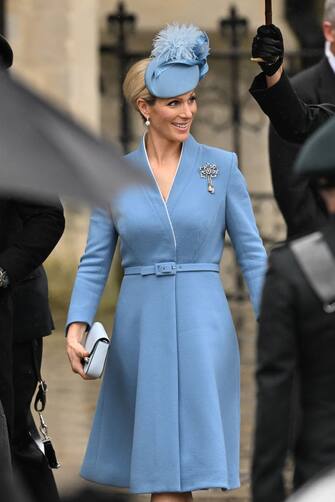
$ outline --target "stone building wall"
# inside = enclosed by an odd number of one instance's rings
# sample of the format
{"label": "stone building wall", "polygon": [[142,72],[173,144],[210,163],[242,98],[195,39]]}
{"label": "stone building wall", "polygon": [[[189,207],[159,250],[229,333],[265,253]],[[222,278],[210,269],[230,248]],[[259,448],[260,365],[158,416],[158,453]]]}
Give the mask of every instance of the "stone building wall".
{"label": "stone building wall", "polygon": [[[113,34],[107,28],[106,15],[116,10],[117,0],[7,0],[7,34],[15,52],[14,72],[39,91],[67,110],[94,130],[100,131],[118,145],[119,97],[117,90],[118,69],[111,55],[100,55],[99,49],[101,42],[114,42]],[[130,49],[149,51],[153,34],[165,23],[171,21],[198,23],[209,32],[213,51],[228,50],[228,41],[219,35],[217,27],[218,18],[229,15],[230,0],[210,0],[204,9],[204,2],[170,0],[166,3],[155,0],[129,0],[125,2],[128,9],[137,15],[136,31],[130,36]],[[199,141],[228,149],[233,149],[231,128],[225,126],[230,115],[230,81],[231,69],[228,63],[216,62],[211,65],[211,72],[199,91],[200,110],[194,128],[194,133]],[[246,59],[241,66],[242,77],[240,85],[241,94],[244,102],[243,121],[258,125],[257,129],[252,130],[246,126],[242,128],[242,146],[241,165],[251,191],[271,193],[267,154],[267,121],[253,102],[248,97],[248,87],[254,74],[258,71],[257,67]],[[62,284],[69,283],[69,277],[74,275],[77,262],[85,243],[87,224],[87,210],[83,217],[81,211],[67,209],[67,229],[61,242],[48,262],[50,273],[60,278],[53,288],[51,280],[51,293],[63,301],[70,291],[64,292]],[[250,19],[250,30],[244,40],[244,49],[249,50],[254,27],[263,21],[263,1],[235,0],[239,13]],[[278,225],[278,215],[272,207],[259,210],[259,223],[271,231],[274,225]],[[134,113],[134,146],[143,132],[143,125]],[[276,1],[274,5],[274,17],[280,21],[283,1]],[[105,91],[101,96],[99,84],[102,75]]]}
{"label": "stone building wall", "polygon": [[[147,30],[155,30],[166,23],[176,21],[201,25],[205,30],[215,30],[218,18],[226,15],[231,5],[236,5],[239,11],[250,20],[252,30],[264,20],[264,0],[237,0],[233,1],[229,0],[209,0],[206,2],[199,0],[170,0],[167,2],[163,2],[151,0],[126,0],[125,3],[128,10],[138,13],[139,23],[140,29]],[[99,5],[99,17],[101,26],[103,26],[105,15],[111,11],[116,9],[119,0],[100,0]],[[277,22],[282,22],[283,18],[283,0],[273,2],[273,15]]]}
{"label": "stone building wall", "polygon": [[[212,52],[229,50],[228,38],[223,38],[219,35],[218,20],[228,16],[231,5],[235,5],[239,14],[249,20],[249,30],[244,38],[244,50],[249,51],[255,28],[264,21],[264,0],[248,2],[244,0],[210,0],[204,9],[204,2],[188,0],[181,2],[174,0],[167,2],[154,2],[150,0],[126,0],[124,3],[128,12],[136,15],[136,31],[130,35],[130,50],[142,50],[148,53],[154,33],[165,24],[173,21],[197,24],[208,31],[210,37]],[[250,190],[261,192],[271,192],[271,182],[268,168],[267,147],[267,121],[251,99],[247,99],[249,86],[253,77],[258,71],[258,66],[246,60],[242,64],[242,78],[240,84],[240,90],[245,106],[242,111],[243,121],[248,123],[241,130],[241,143],[242,147],[241,166],[246,176]],[[200,141],[228,149],[233,149],[232,138],[232,130],[221,126],[229,120],[230,91],[229,93],[231,68],[229,64],[213,63],[208,77],[202,86],[204,93],[200,89],[201,100],[200,113],[193,129]],[[111,126],[118,121],[118,86],[115,73],[115,61],[107,55],[102,58],[102,74],[106,83],[106,92],[102,99],[102,130],[107,137],[118,142],[117,131]],[[113,32],[108,28],[107,16],[117,10],[119,0],[100,0],[99,7],[100,32],[103,41],[114,41]],[[273,2],[273,17],[285,30],[285,39],[286,47],[295,47],[295,41],[283,19],[283,1]],[[135,128],[135,144],[143,129],[141,121],[134,118]],[[247,126],[251,124],[257,124],[257,131]]]}
{"label": "stone building wall", "polygon": [[[15,71],[40,91],[68,110],[90,127],[99,130],[102,122],[104,135],[117,140],[118,104],[116,92],[117,74],[115,65],[108,67],[112,61],[99,56],[99,45],[101,41],[110,39],[112,34],[107,31],[106,15],[116,10],[118,0],[17,0],[9,0],[7,4],[7,17],[8,35],[15,52]],[[136,34],[131,39],[134,48],[142,47],[146,51],[150,51],[150,42],[155,31],[167,22],[175,21],[197,23],[210,32],[213,50],[228,50],[228,41],[218,36],[218,19],[228,15],[231,0],[211,0],[205,10],[203,3],[191,0],[162,2],[151,0],[125,0],[126,8],[137,15]],[[255,140],[247,127],[242,130],[242,143],[248,163],[243,166],[252,190],[270,191],[270,179],[268,175],[266,152],[266,127],[256,135],[258,148],[254,148]],[[197,127],[200,140],[231,149],[230,130],[221,131],[219,126],[216,131],[207,126],[211,120],[221,123],[217,116],[220,112],[215,106],[213,109],[204,102],[202,117]],[[240,14],[248,18],[250,29],[249,35],[245,39],[245,47],[248,51],[254,28],[263,20],[264,0],[250,2],[235,0]],[[208,79],[222,85],[223,93],[229,82],[229,65],[223,66],[218,65]],[[251,78],[257,71],[257,66],[246,61],[241,91],[245,96]],[[112,100],[99,95],[99,80],[101,72],[112,81],[106,94],[111,93]],[[274,18],[282,22],[283,1],[273,2]],[[245,113],[253,120],[258,120],[258,109],[250,105]],[[229,113],[227,102],[221,113],[223,118]],[[286,32],[286,42],[289,37]]]}

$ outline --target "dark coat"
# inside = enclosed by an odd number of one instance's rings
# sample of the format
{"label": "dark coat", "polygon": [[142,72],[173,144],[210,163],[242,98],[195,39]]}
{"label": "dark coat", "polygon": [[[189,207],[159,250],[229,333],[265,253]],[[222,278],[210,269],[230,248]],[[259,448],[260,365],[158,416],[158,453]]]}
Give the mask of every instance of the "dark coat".
{"label": "dark coat", "polygon": [[53,328],[53,324],[48,301],[48,286],[46,274],[41,264],[47,257],[60,239],[64,229],[64,221],[63,210],[59,201],[52,205],[33,204],[28,202],[7,198],[0,201],[0,232],[3,237],[0,242],[0,266],[6,270],[10,278],[14,312],[13,326],[14,332],[14,341],[19,342],[49,334]]}
{"label": "dark coat", "polygon": [[9,430],[10,432],[13,428],[14,412],[14,384],[12,376],[13,360],[13,308],[12,299],[9,288],[4,289],[0,288],[0,398],[6,417]]}
{"label": "dark coat", "polygon": [[266,79],[264,73],[259,74],[254,80],[249,91],[256,100],[264,112],[269,117],[272,124],[281,137],[291,142],[301,143],[314,132],[330,118],[335,114],[335,106],[330,104],[314,105],[309,105],[300,100],[294,91],[287,76],[284,71],[278,83],[267,89]]}
{"label": "dark coat", "polygon": [[[269,139],[269,150],[272,181],[274,195],[287,226],[287,234],[289,238],[312,232],[326,224],[327,218],[324,204],[307,180],[297,179],[293,174],[293,165],[301,145],[287,142],[280,137],[272,126],[270,126]],[[323,58],[319,63],[299,73],[292,78],[291,82],[298,96],[307,104],[330,103],[335,104],[335,74],[326,58]]]}
{"label": "dark coat", "polygon": [[[294,376],[297,371],[301,381],[300,404],[302,411],[302,421],[294,448],[295,469],[294,484],[296,489],[326,467],[335,463],[335,366],[334,362],[335,346],[335,313],[325,314],[322,304],[309,285],[287,245],[273,251],[270,256],[269,267],[264,286],[257,345],[257,405],[255,439],[252,475],[253,502],[280,502],[285,499],[283,477],[284,462],[287,455],[290,432],[291,397]],[[335,219],[325,227],[322,232],[335,257]]]}
{"label": "dark coat", "polygon": [[[10,426],[13,420],[13,389],[12,374],[13,316],[16,320],[16,338],[39,337],[50,332],[50,315],[45,283],[46,279],[42,270],[37,270],[56,245],[63,232],[64,226],[64,219],[62,207],[59,203],[52,205],[38,204],[3,196],[0,200],[0,267],[7,271],[10,281],[10,286],[5,289],[0,287],[0,399],[2,403]],[[31,329],[32,322],[35,329]],[[41,296],[40,291],[45,291]]]}

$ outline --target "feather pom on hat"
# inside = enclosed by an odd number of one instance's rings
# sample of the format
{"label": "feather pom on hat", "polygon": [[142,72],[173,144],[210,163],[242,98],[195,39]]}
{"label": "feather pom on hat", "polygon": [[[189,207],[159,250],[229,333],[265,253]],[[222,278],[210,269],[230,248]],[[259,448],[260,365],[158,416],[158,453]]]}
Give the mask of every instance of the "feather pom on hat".
{"label": "feather pom on hat", "polygon": [[151,55],[153,57],[158,57],[161,61],[170,62],[175,62],[192,61],[199,63],[207,58],[209,51],[209,43],[207,34],[201,31],[200,29],[193,25],[185,25],[171,24],[159,32],[153,40],[153,47]]}
{"label": "feather pom on hat", "polygon": [[148,66],[145,78],[147,87],[152,94],[157,97],[171,97],[183,94],[195,88],[200,79],[204,77],[208,70],[207,59],[209,52],[209,42],[207,34],[194,25],[179,25],[174,23],[161,30],[154,39],[151,55],[152,60]]}

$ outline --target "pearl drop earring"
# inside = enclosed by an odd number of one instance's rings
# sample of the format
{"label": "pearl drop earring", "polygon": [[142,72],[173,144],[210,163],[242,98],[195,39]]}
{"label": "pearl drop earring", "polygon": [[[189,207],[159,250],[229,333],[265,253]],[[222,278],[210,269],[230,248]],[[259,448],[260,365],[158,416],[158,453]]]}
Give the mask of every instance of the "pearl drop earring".
{"label": "pearl drop earring", "polygon": [[150,120],[148,116],[145,122],[145,124],[148,128],[150,125]]}

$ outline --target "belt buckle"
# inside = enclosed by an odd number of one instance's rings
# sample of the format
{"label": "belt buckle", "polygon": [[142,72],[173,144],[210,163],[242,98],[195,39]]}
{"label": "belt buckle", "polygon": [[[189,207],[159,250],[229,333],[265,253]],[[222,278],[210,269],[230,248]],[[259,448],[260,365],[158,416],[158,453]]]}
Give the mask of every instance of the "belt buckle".
{"label": "belt buckle", "polygon": [[155,272],[156,276],[173,275],[177,274],[176,273],[176,263],[174,262],[164,262],[160,263],[156,263],[155,266]]}

